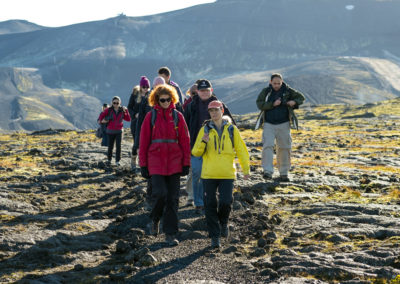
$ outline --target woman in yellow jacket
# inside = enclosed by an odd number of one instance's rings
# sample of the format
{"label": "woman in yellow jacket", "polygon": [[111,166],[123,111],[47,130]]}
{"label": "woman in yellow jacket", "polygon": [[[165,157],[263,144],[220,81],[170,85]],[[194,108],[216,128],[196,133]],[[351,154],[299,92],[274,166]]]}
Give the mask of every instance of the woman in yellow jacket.
{"label": "woman in yellow jacket", "polygon": [[[220,237],[228,237],[229,232],[228,225],[228,221],[233,199],[233,183],[236,176],[235,160],[236,154],[244,174],[244,178],[248,180],[249,174],[249,155],[245,144],[240,135],[239,131],[236,126],[232,125],[229,117],[223,117],[223,104],[219,101],[212,101],[208,106],[208,110],[210,114],[211,120],[205,122],[198,135],[194,146],[192,150],[192,155],[198,157],[202,156],[203,158],[201,177],[203,181],[204,193],[205,215],[212,248],[220,248]],[[216,195],[217,189],[219,193],[218,207]]]}

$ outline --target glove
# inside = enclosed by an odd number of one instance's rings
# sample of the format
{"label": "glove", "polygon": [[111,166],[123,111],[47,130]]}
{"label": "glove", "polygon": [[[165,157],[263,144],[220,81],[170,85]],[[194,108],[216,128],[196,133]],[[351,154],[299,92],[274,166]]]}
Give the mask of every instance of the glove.
{"label": "glove", "polygon": [[141,167],[141,173],[142,177],[147,179],[150,178],[149,172],[147,167]]}
{"label": "glove", "polygon": [[183,166],[182,169],[182,171],[180,175],[183,176],[185,176],[189,174],[189,172],[190,166]]}

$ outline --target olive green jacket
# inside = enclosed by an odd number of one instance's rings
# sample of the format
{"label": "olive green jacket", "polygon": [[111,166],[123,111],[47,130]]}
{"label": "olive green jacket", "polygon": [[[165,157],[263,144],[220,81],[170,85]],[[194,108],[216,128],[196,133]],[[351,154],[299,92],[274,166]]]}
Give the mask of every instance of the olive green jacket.
{"label": "olive green jacket", "polygon": [[[296,105],[293,108],[288,106],[289,114],[289,119],[291,128],[298,130],[298,121],[293,110],[296,109],[304,102],[305,98],[303,94],[296,90],[288,86],[286,83],[282,83],[286,85],[286,89],[283,95],[283,102],[287,102],[291,100],[295,101]],[[274,108],[273,102],[268,102],[268,99],[272,92],[271,85],[262,90],[258,96],[256,103],[258,107],[261,111],[256,122],[255,131],[264,123],[265,112]]]}

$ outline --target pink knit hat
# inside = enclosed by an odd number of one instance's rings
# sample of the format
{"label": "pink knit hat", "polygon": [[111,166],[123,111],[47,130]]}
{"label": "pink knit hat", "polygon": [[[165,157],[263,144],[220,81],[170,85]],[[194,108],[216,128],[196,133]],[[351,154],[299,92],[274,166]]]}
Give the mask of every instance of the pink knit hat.
{"label": "pink knit hat", "polygon": [[163,77],[159,76],[158,76],[154,78],[153,83],[153,87],[156,87],[157,85],[161,85],[165,84],[165,81]]}

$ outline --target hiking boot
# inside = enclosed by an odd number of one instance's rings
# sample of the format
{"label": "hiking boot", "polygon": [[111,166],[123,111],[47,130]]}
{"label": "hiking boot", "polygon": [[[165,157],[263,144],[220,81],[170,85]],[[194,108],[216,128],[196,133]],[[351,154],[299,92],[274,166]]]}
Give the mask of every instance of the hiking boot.
{"label": "hiking boot", "polygon": [[147,229],[149,233],[149,235],[153,235],[155,236],[159,234],[159,222],[154,221],[148,224],[147,225]]}
{"label": "hiking boot", "polygon": [[267,172],[264,172],[263,174],[263,178],[266,179],[272,179],[272,174]]}
{"label": "hiking boot", "polygon": [[220,227],[220,231],[221,237],[227,238],[229,235],[229,229],[228,224],[221,224]]}
{"label": "hiking boot", "polygon": [[190,207],[194,206],[194,201],[192,199],[188,199],[186,204],[185,207]]}
{"label": "hiking boot", "polygon": [[177,240],[175,235],[166,235],[165,240],[166,243],[170,246],[177,246],[179,243],[179,241]]}
{"label": "hiking boot", "polygon": [[211,238],[211,248],[216,249],[221,247],[220,242],[220,238],[218,237],[215,237]]}
{"label": "hiking boot", "polygon": [[290,180],[288,176],[286,175],[281,175],[279,180],[282,182],[289,182]]}
{"label": "hiking boot", "polygon": [[120,166],[120,162],[118,161],[116,161],[115,165],[118,166]]}

